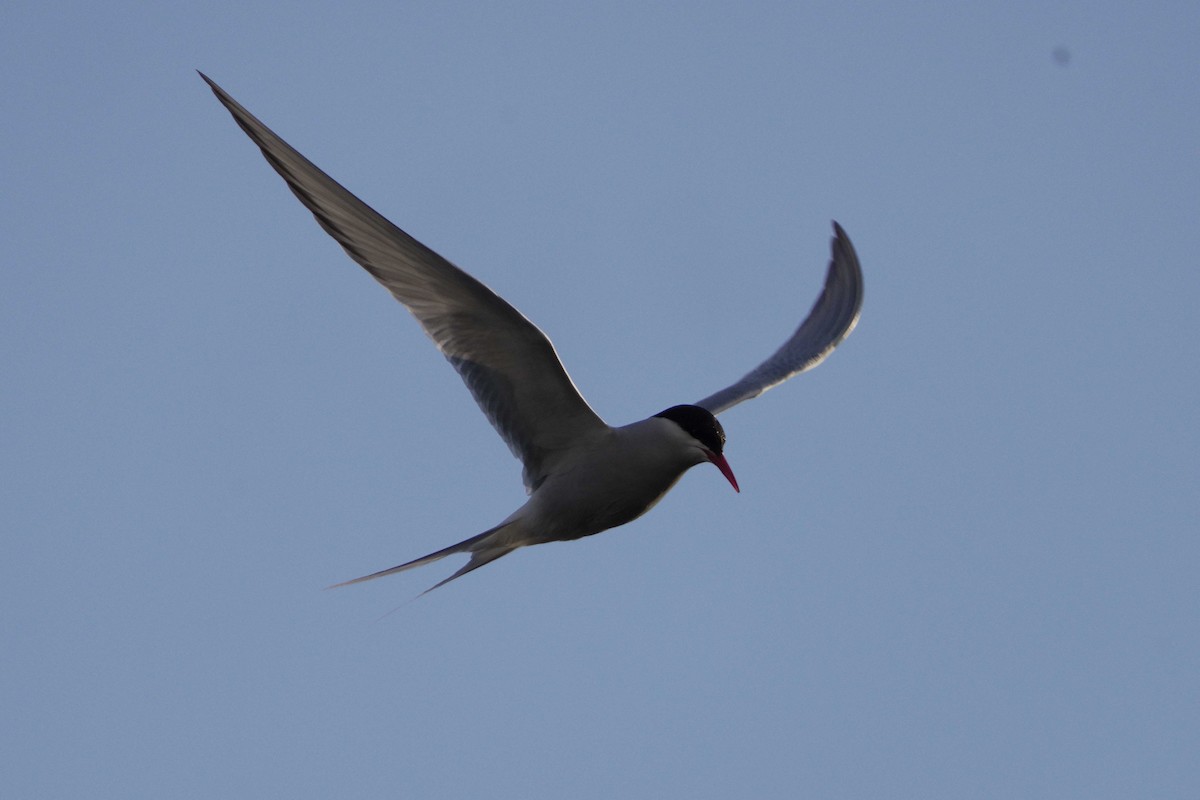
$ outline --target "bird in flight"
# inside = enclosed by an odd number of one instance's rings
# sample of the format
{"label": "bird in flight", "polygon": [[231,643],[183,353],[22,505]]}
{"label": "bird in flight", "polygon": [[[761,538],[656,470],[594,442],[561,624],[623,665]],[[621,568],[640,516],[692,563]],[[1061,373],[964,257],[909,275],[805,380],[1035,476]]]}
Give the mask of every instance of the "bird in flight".
{"label": "bird in flight", "polygon": [[203,73],[199,75],[325,231],[417,318],[422,327],[461,377],[481,409],[521,463],[528,500],[498,525],[453,545],[405,563],[339,584],[343,586],[394,574],[459,553],[469,554],[469,562],[426,593],[524,546],[583,538],[629,522],[651,509],[691,467],[706,462],[714,464],[737,492],[738,483],[724,456],[725,433],[716,415],[822,362],[856,326],[864,293],[861,269],[850,239],[835,221],[825,287],[805,320],[779,349],[740,380],[693,404],[674,406],[638,422],[616,427],[605,424],[578,392],[545,334],[497,294],[384,218],[292,148]]}

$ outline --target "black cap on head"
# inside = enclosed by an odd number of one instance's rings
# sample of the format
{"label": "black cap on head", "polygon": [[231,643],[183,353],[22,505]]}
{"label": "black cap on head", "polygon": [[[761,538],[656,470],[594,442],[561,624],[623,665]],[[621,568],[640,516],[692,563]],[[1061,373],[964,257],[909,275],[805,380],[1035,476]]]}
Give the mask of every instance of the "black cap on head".
{"label": "black cap on head", "polygon": [[724,430],[712,413],[705,409],[694,405],[676,405],[653,416],[673,421],[710,451],[717,454],[722,454],[726,438]]}

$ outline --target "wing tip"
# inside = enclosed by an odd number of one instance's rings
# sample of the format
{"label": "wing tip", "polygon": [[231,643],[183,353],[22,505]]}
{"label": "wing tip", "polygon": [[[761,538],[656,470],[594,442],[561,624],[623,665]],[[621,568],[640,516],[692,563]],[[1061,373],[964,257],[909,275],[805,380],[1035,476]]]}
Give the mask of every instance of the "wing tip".
{"label": "wing tip", "polygon": [[837,221],[833,219],[832,223],[834,234],[830,244],[831,248],[831,259],[828,272],[827,285],[839,278],[849,284],[851,292],[856,296],[856,306],[861,306],[863,291],[863,279],[861,267],[856,250],[847,233]]}
{"label": "wing tip", "polygon": [[850,254],[855,256],[854,260],[857,261],[856,253],[850,238],[843,227],[839,224],[837,220],[832,220],[832,226],[834,233],[831,242],[835,255],[838,250],[843,248],[849,251]]}
{"label": "wing tip", "polygon": [[196,68],[196,72],[215,93],[222,94],[224,93],[220,86],[202,71]]}

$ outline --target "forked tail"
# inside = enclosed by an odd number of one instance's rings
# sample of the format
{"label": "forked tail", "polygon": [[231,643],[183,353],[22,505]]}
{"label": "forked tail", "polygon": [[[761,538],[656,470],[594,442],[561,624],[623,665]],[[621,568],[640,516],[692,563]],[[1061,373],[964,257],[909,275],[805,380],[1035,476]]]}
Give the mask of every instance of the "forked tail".
{"label": "forked tail", "polygon": [[394,574],[437,561],[447,556],[459,553],[471,553],[470,561],[447,579],[441,581],[423,592],[422,596],[452,581],[507,554],[518,547],[509,541],[495,541],[495,534],[512,523],[507,521],[491,529],[458,543],[403,564],[327,587],[331,589],[359,583]]}

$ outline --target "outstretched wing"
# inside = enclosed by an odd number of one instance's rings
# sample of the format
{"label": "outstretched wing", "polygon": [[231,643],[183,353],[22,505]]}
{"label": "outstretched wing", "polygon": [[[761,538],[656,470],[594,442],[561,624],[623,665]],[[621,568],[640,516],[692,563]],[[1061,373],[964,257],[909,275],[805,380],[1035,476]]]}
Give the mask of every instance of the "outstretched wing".
{"label": "outstretched wing", "polygon": [[791,337],[769,358],[737,382],[696,403],[716,415],[743,401],[753,398],[782,382],[821,363],[853,329],[858,320],[863,299],[863,279],[858,259],[850,240],[838,223],[833,222],[834,234],[831,244],[832,254],[823,291],[807,317]]}
{"label": "outstretched wing", "polygon": [[281,139],[205,75],[200,74],[224,106],[320,224],[352,257],[408,308],[463,379],[484,413],[524,466],[524,483],[530,491],[538,485],[553,454],[569,448],[574,439],[605,427],[579,393],[561,363],[549,339],[523,315],[487,287],[403,231],[345,189]]}

